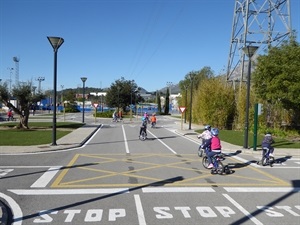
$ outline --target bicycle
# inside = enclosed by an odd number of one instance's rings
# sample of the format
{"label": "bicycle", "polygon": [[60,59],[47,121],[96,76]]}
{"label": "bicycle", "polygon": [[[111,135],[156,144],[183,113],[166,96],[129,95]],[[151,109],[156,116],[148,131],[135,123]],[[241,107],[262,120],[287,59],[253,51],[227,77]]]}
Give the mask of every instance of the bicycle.
{"label": "bicycle", "polygon": [[140,136],[139,135],[139,139],[142,141],[144,141],[148,138],[147,137],[145,130],[143,129]]}
{"label": "bicycle", "polygon": [[[220,174],[220,175],[224,173],[225,172],[225,168],[222,162],[224,159],[224,157],[222,153],[220,153],[213,156],[212,155],[212,160],[213,168],[211,170],[211,174]],[[208,161],[208,157],[209,156],[205,155],[202,160],[202,164],[204,168],[208,169],[209,162]]]}
{"label": "bicycle", "polygon": [[209,149],[208,147],[204,149],[201,144],[198,149],[198,156],[201,157],[206,154],[208,153],[206,152],[210,150]]}
{"label": "bicycle", "polygon": [[275,163],[275,158],[272,156],[270,156],[270,149],[266,147],[263,147],[262,151],[263,149],[263,151],[261,160],[256,163],[259,164],[261,163],[262,166],[270,165],[270,167],[273,167],[274,161]]}

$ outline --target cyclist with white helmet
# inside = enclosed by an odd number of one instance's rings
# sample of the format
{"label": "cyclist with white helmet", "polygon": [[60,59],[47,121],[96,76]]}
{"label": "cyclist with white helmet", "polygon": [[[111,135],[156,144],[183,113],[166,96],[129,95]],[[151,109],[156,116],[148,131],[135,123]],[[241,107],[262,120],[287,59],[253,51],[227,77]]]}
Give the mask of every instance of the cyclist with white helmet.
{"label": "cyclist with white helmet", "polygon": [[270,152],[269,156],[274,157],[274,147],[271,145],[274,143],[274,139],[272,138],[272,134],[270,133],[266,133],[262,142],[262,145],[261,145],[264,149],[264,147],[269,149],[270,151]]}
{"label": "cyclist with white helmet", "polygon": [[199,140],[201,137],[202,141],[202,147],[203,149],[203,145],[205,144],[205,142],[212,138],[211,130],[211,126],[209,125],[207,125],[203,128],[205,129],[202,133],[197,136]]}
{"label": "cyclist with white helmet", "polygon": [[214,129],[211,129],[212,138],[210,140],[205,143],[203,147],[208,147],[206,146],[210,145],[210,151],[207,152],[208,162],[209,164],[207,168],[213,168],[212,159],[213,156],[221,153],[221,142],[218,136],[219,132],[220,131],[216,128],[212,128]]}

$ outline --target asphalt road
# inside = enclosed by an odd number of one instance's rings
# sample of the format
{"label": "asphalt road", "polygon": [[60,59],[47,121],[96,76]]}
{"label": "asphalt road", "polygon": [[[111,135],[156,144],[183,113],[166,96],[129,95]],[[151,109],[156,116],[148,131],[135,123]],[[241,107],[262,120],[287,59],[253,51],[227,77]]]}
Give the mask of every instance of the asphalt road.
{"label": "asphalt road", "polygon": [[300,224],[300,157],[283,158],[272,167],[256,165],[259,156],[239,153],[228,153],[223,163],[229,166],[231,173],[222,175],[212,175],[209,170],[202,167],[201,160],[197,155],[198,143],[175,132],[174,121],[167,118],[158,118],[158,123],[155,129],[148,128],[148,139],[144,141],[138,140],[139,122],[128,122],[114,123],[107,120],[82,147],[55,152],[42,152],[38,154],[4,155],[0,157],[0,198],[10,208],[11,212],[8,216],[11,223],[15,225],[24,224],[70,224],[74,225],[89,224],[155,225],[210,224],[285,224],[296,225]]}

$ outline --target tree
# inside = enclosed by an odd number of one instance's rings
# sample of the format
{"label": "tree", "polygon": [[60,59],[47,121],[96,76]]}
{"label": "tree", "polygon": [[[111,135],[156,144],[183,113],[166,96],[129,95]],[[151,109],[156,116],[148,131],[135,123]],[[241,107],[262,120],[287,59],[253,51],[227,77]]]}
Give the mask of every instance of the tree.
{"label": "tree", "polygon": [[106,102],[109,107],[111,107],[122,108],[124,112],[125,111],[127,106],[128,106],[132,103],[133,104],[143,101],[143,99],[140,95],[136,95],[135,90],[139,90],[137,85],[134,81],[130,80],[125,80],[125,78],[121,76],[121,79],[116,80],[115,83],[112,83],[106,94]]}
{"label": "tree", "polygon": [[[235,112],[234,95],[234,90],[226,83],[222,77],[216,77],[212,78],[203,79],[199,85],[198,90],[194,93],[195,99],[193,102],[193,114],[198,123],[207,124],[221,128],[227,128],[232,125]],[[200,91],[205,90],[207,91]]]}
{"label": "tree", "polygon": [[[267,55],[258,56],[256,68],[252,75],[253,86],[258,97],[269,104],[274,105],[281,105],[284,110],[293,110],[295,115],[299,115],[300,109],[300,97],[299,93],[300,87],[300,47],[293,37],[289,42],[284,43],[278,47],[271,47]],[[298,117],[296,122],[300,122]]]}
{"label": "tree", "polygon": [[164,114],[167,115],[169,114],[169,106],[170,102],[169,97],[170,97],[169,88],[167,88],[166,93],[166,97],[164,110]]}
{"label": "tree", "polygon": [[28,83],[23,82],[18,83],[20,84],[14,86],[12,90],[12,96],[16,99],[18,103],[16,106],[11,103],[11,97],[7,87],[7,82],[2,85],[0,83],[0,99],[3,104],[7,107],[11,109],[12,109],[15,114],[19,115],[20,122],[17,126],[17,128],[29,129],[28,122],[29,117],[30,113],[30,108],[32,105],[36,105],[37,102],[46,97],[45,96],[45,95],[39,92],[40,93],[35,94],[33,93],[33,89],[32,82],[26,82]]}
{"label": "tree", "polygon": [[160,115],[161,112],[161,108],[162,110],[161,105],[161,96],[159,91],[156,92],[157,100],[158,112]]}

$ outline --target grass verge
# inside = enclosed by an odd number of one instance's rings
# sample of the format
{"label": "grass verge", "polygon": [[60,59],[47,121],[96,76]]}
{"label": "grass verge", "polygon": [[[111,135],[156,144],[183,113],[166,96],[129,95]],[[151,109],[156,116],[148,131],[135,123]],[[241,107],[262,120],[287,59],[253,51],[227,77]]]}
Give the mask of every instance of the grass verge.
{"label": "grass verge", "polygon": [[[26,130],[14,129],[13,127],[18,124],[15,122],[0,124],[1,129],[0,130],[0,146],[26,146],[35,145],[50,144],[52,141],[52,122],[30,122],[29,125],[30,129]],[[74,130],[84,125],[81,123],[62,122],[58,122],[56,125],[57,131],[56,129],[56,134],[57,140],[73,131]]]}

